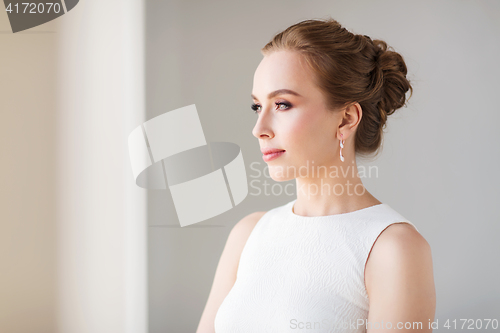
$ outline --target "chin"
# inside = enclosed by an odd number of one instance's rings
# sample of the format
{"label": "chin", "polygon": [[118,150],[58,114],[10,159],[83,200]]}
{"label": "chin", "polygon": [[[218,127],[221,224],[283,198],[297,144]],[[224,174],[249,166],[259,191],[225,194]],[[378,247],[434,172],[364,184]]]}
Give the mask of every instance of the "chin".
{"label": "chin", "polygon": [[272,179],[277,182],[282,182],[294,179],[293,175],[287,173],[287,169],[286,166],[279,165],[275,165],[273,166],[268,166],[269,170],[269,174]]}
{"label": "chin", "polygon": [[292,179],[291,177],[275,176],[274,177],[271,173],[271,177],[274,181],[279,182],[284,182]]}

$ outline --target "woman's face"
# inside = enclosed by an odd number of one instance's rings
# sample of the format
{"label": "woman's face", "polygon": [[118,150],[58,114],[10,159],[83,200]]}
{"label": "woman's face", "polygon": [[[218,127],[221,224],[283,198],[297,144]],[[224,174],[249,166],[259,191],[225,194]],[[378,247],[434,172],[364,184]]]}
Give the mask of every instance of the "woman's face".
{"label": "woman's face", "polygon": [[[258,118],[252,133],[259,140],[260,148],[274,148],[286,151],[274,160],[267,161],[271,177],[276,181],[284,181],[300,177],[317,177],[317,167],[325,165],[329,173],[329,166],[338,164],[339,158],[337,130],[341,122],[341,113],[327,110],[324,97],[313,81],[313,75],[305,61],[298,53],[289,51],[278,51],[265,56],[255,71],[252,95]],[[283,89],[291,90],[276,95],[272,93]],[[316,171],[312,175],[312,168]]]}

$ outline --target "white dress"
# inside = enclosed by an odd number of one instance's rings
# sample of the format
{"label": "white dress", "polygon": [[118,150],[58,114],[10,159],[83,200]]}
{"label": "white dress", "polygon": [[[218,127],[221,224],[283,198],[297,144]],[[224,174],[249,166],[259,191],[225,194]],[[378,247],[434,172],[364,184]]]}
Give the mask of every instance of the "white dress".
{"label": "white dress", "polygon": [[214,324],[216,333],[258,333],[271,332],[275,333],[304,331],[313,332],[365,332],[369,306],[369,301],[364,282],[364,269],[370,251],[380,233],[390,225],[394,223],[406,222],[416,228],[413,224],[385,203],[347,213],[326,216],[308,217],[296,215],[292,210],[295,200],[266,212],[255,226],[246,243],[241,255],[235,283],[218,310]]}

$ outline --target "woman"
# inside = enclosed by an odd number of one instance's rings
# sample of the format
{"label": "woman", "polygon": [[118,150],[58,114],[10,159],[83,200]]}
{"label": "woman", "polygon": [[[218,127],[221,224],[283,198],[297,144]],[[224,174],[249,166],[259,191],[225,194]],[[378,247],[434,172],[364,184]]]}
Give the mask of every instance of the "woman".
{"label": "woman", "polygon": [[355,155],[366,156],[379,152],[387,117],[406,103],[406,93],[413,89],[406,77],[407,69],[402,56],[388,48],[385,42],[349,32],[333,19],[321,20],[307,20],[293,25],[275,36],[262,50],[264,57],[254,75],[252,109],[259,115],[252,134],[258,139],[272,178],[277,181],[296,179],[297,199],[269,211],[250,214],[236,224],[229,236],[217,268],[212,288],[198,327],[197,333],[274,332],[294,332],[304,330],[319,332],[383,332],[406,331],[432,332],[430,325],[434,319],[436,299],[430,246],[413,225],[388,205],[380,202],[364,188],[357,171]]}

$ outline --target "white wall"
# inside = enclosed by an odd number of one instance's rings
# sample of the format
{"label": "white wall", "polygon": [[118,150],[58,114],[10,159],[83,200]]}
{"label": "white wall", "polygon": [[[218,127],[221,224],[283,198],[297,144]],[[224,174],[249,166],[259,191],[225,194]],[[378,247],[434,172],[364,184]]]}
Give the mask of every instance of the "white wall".
{"label": "white wall", "polygon": [[57,36],[53,21],[27,32],[12,33],[6,11],[0,11],[0,281],[0,332],[17,333],[54,332],[56,325],[56,238],[57,234],[55,180],[56,100],[57,93],[55,76]]}
{"label": "white wall", "polygon": [[144,81],[144,13],[142,0],[117,1],[83,0],[70,12],[53,21],[13,35],[5,11],[0,12],[0,280],[0,332],[13,333],[100,333],[147,333],[146,190],[135,186],[128,153],[128,134],[145,120]]}
{"label": "white wall", "polygon": [[136,186],[132,175],[128,150],[128,134],[144,121],[143,36],[143,9],[141,0],[122,1],[118,0],[87,0],[81,2],[60,20],[59,65],[58,159],[57,163],[58,181],[58,292],[59,332],[64,333],[112,333],[116,332],[147,333],[146,270],[146,239],[145,190]]}

